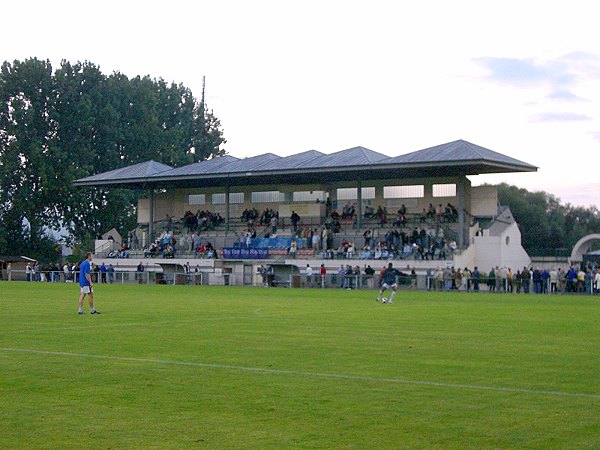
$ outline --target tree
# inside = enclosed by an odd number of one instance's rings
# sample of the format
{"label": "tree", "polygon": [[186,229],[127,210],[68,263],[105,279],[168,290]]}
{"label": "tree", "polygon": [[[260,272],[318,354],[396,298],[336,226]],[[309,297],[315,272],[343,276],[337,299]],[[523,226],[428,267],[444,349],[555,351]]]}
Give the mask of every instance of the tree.
{"label": "tree", "polygon": [[600,232],[600,213],[596,207],[577,207],[570,204],[563,205],[560,200],[551,194],[543,191],[533,192],[503,183],[498,186],[498,195],[500,204],[509,206],[518,224],[522,234],[522,244],[528,253],[535,255],[543,255],[554,256],[559,249],[569,253],[576,242],[584,235]]}
{"label": "tree", "polygon": [[59,151],[55,139],[55,126],[51,114],[51,104],[53,96],[52,69],[49,62],[31,59],[22,63],[17,61],[13,64],[3,63],[0,75],[0,162],[0,216],[5,234],[5,253],[22,254],[32,251],[43,244],[44,234],[42,230],[47,225],[58,227],[60,216],[53,200],[56,188],[54,184],[56,169],[53,165]]}
{"label": "tree", "polygon": [[126,190],[74,189],[71,183],[76,179],[152,159],[174,166],[186,164],[222,154],[225,141],[220,122],[207,108],[203,100],[199,102],[185,86],[139,76],[131,79],[117,72],[106,77],[97,66],[88,62],[72,64],[64,60],[54,74],[49,61],[29,59],[24,61],[5,62],[0,73],[0,210],[0,228],[4,235],[0,242],[0,252],[22,253],[43,236],[45,227],[57,229],[65,224],[78,240],[115,226],[125,232],[135,226],[135,208],[138,193]]}

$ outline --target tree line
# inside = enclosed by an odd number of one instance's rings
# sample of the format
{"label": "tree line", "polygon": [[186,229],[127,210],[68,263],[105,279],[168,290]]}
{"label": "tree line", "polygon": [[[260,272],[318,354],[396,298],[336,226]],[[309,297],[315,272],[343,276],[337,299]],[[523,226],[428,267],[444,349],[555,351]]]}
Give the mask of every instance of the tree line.
{"label": "tree line", "polygon": [[56,245],[48,230],[66,229],[71,239],[85,240],[113,226],[121,230],[132,230],[136,223],[135,209],[138,193],[130,190],[112,189],[73,188],[72,182],[77,179],[152,159],[173,166],[188,164],[225,153],[223,146],[226,142],[219,119],[206,106],[203,93],[199,101],[186,86],[146,76],[129,78],[118,71],[106,76],[93,62],[63,62],[54,70],[50,62],[34,58],[21,61],[3,62],[0,72],[0,254],[25,255],[47,260],[55,258]]}
{"label": "tree line", "polygon": [[522,245],[530,256],[568,256],[576,242],[587,234],[600,233],[600,212],[596,206],[587,207],[575,206],[569,203],[563,204],[560,199],[551,194],[544,191],[532,192],[519,187],[503,183],[498,186],[498,195],[499,203],[510,207],[513,215],[519,226],[522,236]]}

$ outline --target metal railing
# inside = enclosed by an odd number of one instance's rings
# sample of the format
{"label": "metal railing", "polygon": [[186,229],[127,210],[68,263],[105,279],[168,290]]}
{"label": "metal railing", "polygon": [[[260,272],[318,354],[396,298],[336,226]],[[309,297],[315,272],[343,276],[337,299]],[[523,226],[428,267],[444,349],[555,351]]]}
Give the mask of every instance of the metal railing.
{"label": "metal railing", "polygon": [[[381,275],[377,273],[370,275],[363,273],[351,273],[341,272],[322,275],[318,273],[308,276],[304,273],[283,273],[276,270],[271,273],[253,274],[250,282],[239,274],[225,273],[218,275],[212,272],[180,272],[168,273],[149,271],[140,272],[115,270],[114,272],[93,272],[92,281],[97,284],[197,285],[254,286],[320,289],[379,290],[381,286]],[[560,280],[556,281],[544,280],[538,281],[528,280],[492,278],[480,278],[444,279],[434,275],[419,274],[415,277],[407,274],[396,278],[397,288],[402,291],[411,290],[448,292],[503,293],[551,295],[562,294],[591,295],[600,295],[600,283],[588,280]],[[30,272],[22,270],[4,270],[1,281],[43,283],[79,283],[79,272],[50,271]]]}
{"label": "metal railing", "polygon": [[[206,283],[206,274],[203,272],[182,272],[166,273],[150,271],[137,272],[135,271],[124,271],[117,270],[110,272],[94,272],[92,275],[92,282],[96,284],[154,284],[201,285]],[[24,270],[12,270],[4,273],[6,273],[6,281],[15,281],[47,283],[79,283],[79,272],[48,271],[32,272],[28,272]]]}

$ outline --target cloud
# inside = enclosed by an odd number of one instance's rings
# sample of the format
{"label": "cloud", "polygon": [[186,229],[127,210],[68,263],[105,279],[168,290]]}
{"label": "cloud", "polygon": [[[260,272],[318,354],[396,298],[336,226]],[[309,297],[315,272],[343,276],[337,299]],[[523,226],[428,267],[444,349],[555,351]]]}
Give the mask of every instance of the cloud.
{"label": "cloud", "polygon": [[570,101],[574,101],[587,102],[588,100],[583,98],[576,95],[568,89],[558,89],[552,92],[546,97],[553,100]]}
{"label": "cloud", "polygon": [[489,74],[486,78],[493,81],[516,86],[523,86],[538,85],[541,83],[556,86],[568,86],[573,84],[576,78],[575,74],[571,73],[563,60],[543,61],[537,61],[530,58],[526,59],[510,58],[485,57],[475,59],[475,61],[489,70]]}
{"label": "cloud", "polygon": [[600,131],[596,132],[590,132],[590,133],[595,140],[599,142],[600,142]]}
{"label": "cloud", "polygon": [[545,78],[545,76],[542,69],[536,65],[532,59],[500,58],[487,57],[485,58],[477,58],[475,61],[489,70],[489,74],[486,78],[491,81],[497,81],[502,83],[515,85],[534,84]]}
{"label": "cloud", "polygon": [[585,121],[592,120],[592,117],[582,114],[563,112],[548,112],[544,113],[541,113],[530,117],[530,121],[538,123],[545,122],[562,122]]}
{"label": "cloud", "polygon": [[586,101],[571,91],[584,81],[592,79],[600,79],[600,55],[583,52],[572,52],[553,59],[544,60],[531,58],[487,57],[477,58],[473,61],[489,70],[484,79],[515,87],[544,87],[549,90],[548,98],[553,100],[568,101]]}

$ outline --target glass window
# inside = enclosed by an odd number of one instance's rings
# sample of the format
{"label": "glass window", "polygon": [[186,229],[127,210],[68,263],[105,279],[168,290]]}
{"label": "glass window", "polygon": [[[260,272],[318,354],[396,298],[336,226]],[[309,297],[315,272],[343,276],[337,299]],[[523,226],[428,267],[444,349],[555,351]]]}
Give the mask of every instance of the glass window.
{"label": "glass window", "polygon": [[293,202],[314,202],[317,200],[324,202],[326,198],[326,193],[323,191],[299,191],[297,192],[293,192]]}
{"label": "glass window", "polygon": [[240,204],[244,203],[244,193],[230,193],[229,198],[230,205],[231,204]]}
{"label": "glass window", "polygon": [[384,186],[384,199],[403,198],[424,198],[424,185],[408,185],[406,186]]}
{"label": "glass window", "polygon": [[[357,200],[357,196],[358,188],[338,188],[337,191],[337,200]],[[375,199],[375,187],[363,187],[361,189],[362,199],[364,200]]]}
{"label": "glass window", "polygon": [[[211,199],[211,203],[214,205],[219,205],[226,204],[226,193],[219,193],[217,194],[212,194]],[[229,193],[229,204],[237,204],[244,203],[244,193]]]}
{"label": "glass window", "polygon": [[218,193],[216,194],[212,194],[211,198],[211,202],[213,205],[217,205],[226,204],[226,194],[224,193]]}
{"label": "glass window", "polygon": [[456,184],[433,184],[432,191],[433,197],[456,197]]}
{"label": "glass window", "polygon": [[278,191],[264,191],[260,192],[251,192],[251,199],[252,203],[276,203],[285,201],[285,193]]}
{"label": "glass window", "polygon": [[375,199],[375,187],[363,187],[361,190],[363,200],[370,200]]}
{"label": "glass window", "polygon": [[204,205],[206,202],[205,194],[195,194],[193,195],[189,195],[188,202],[189,205]]}

